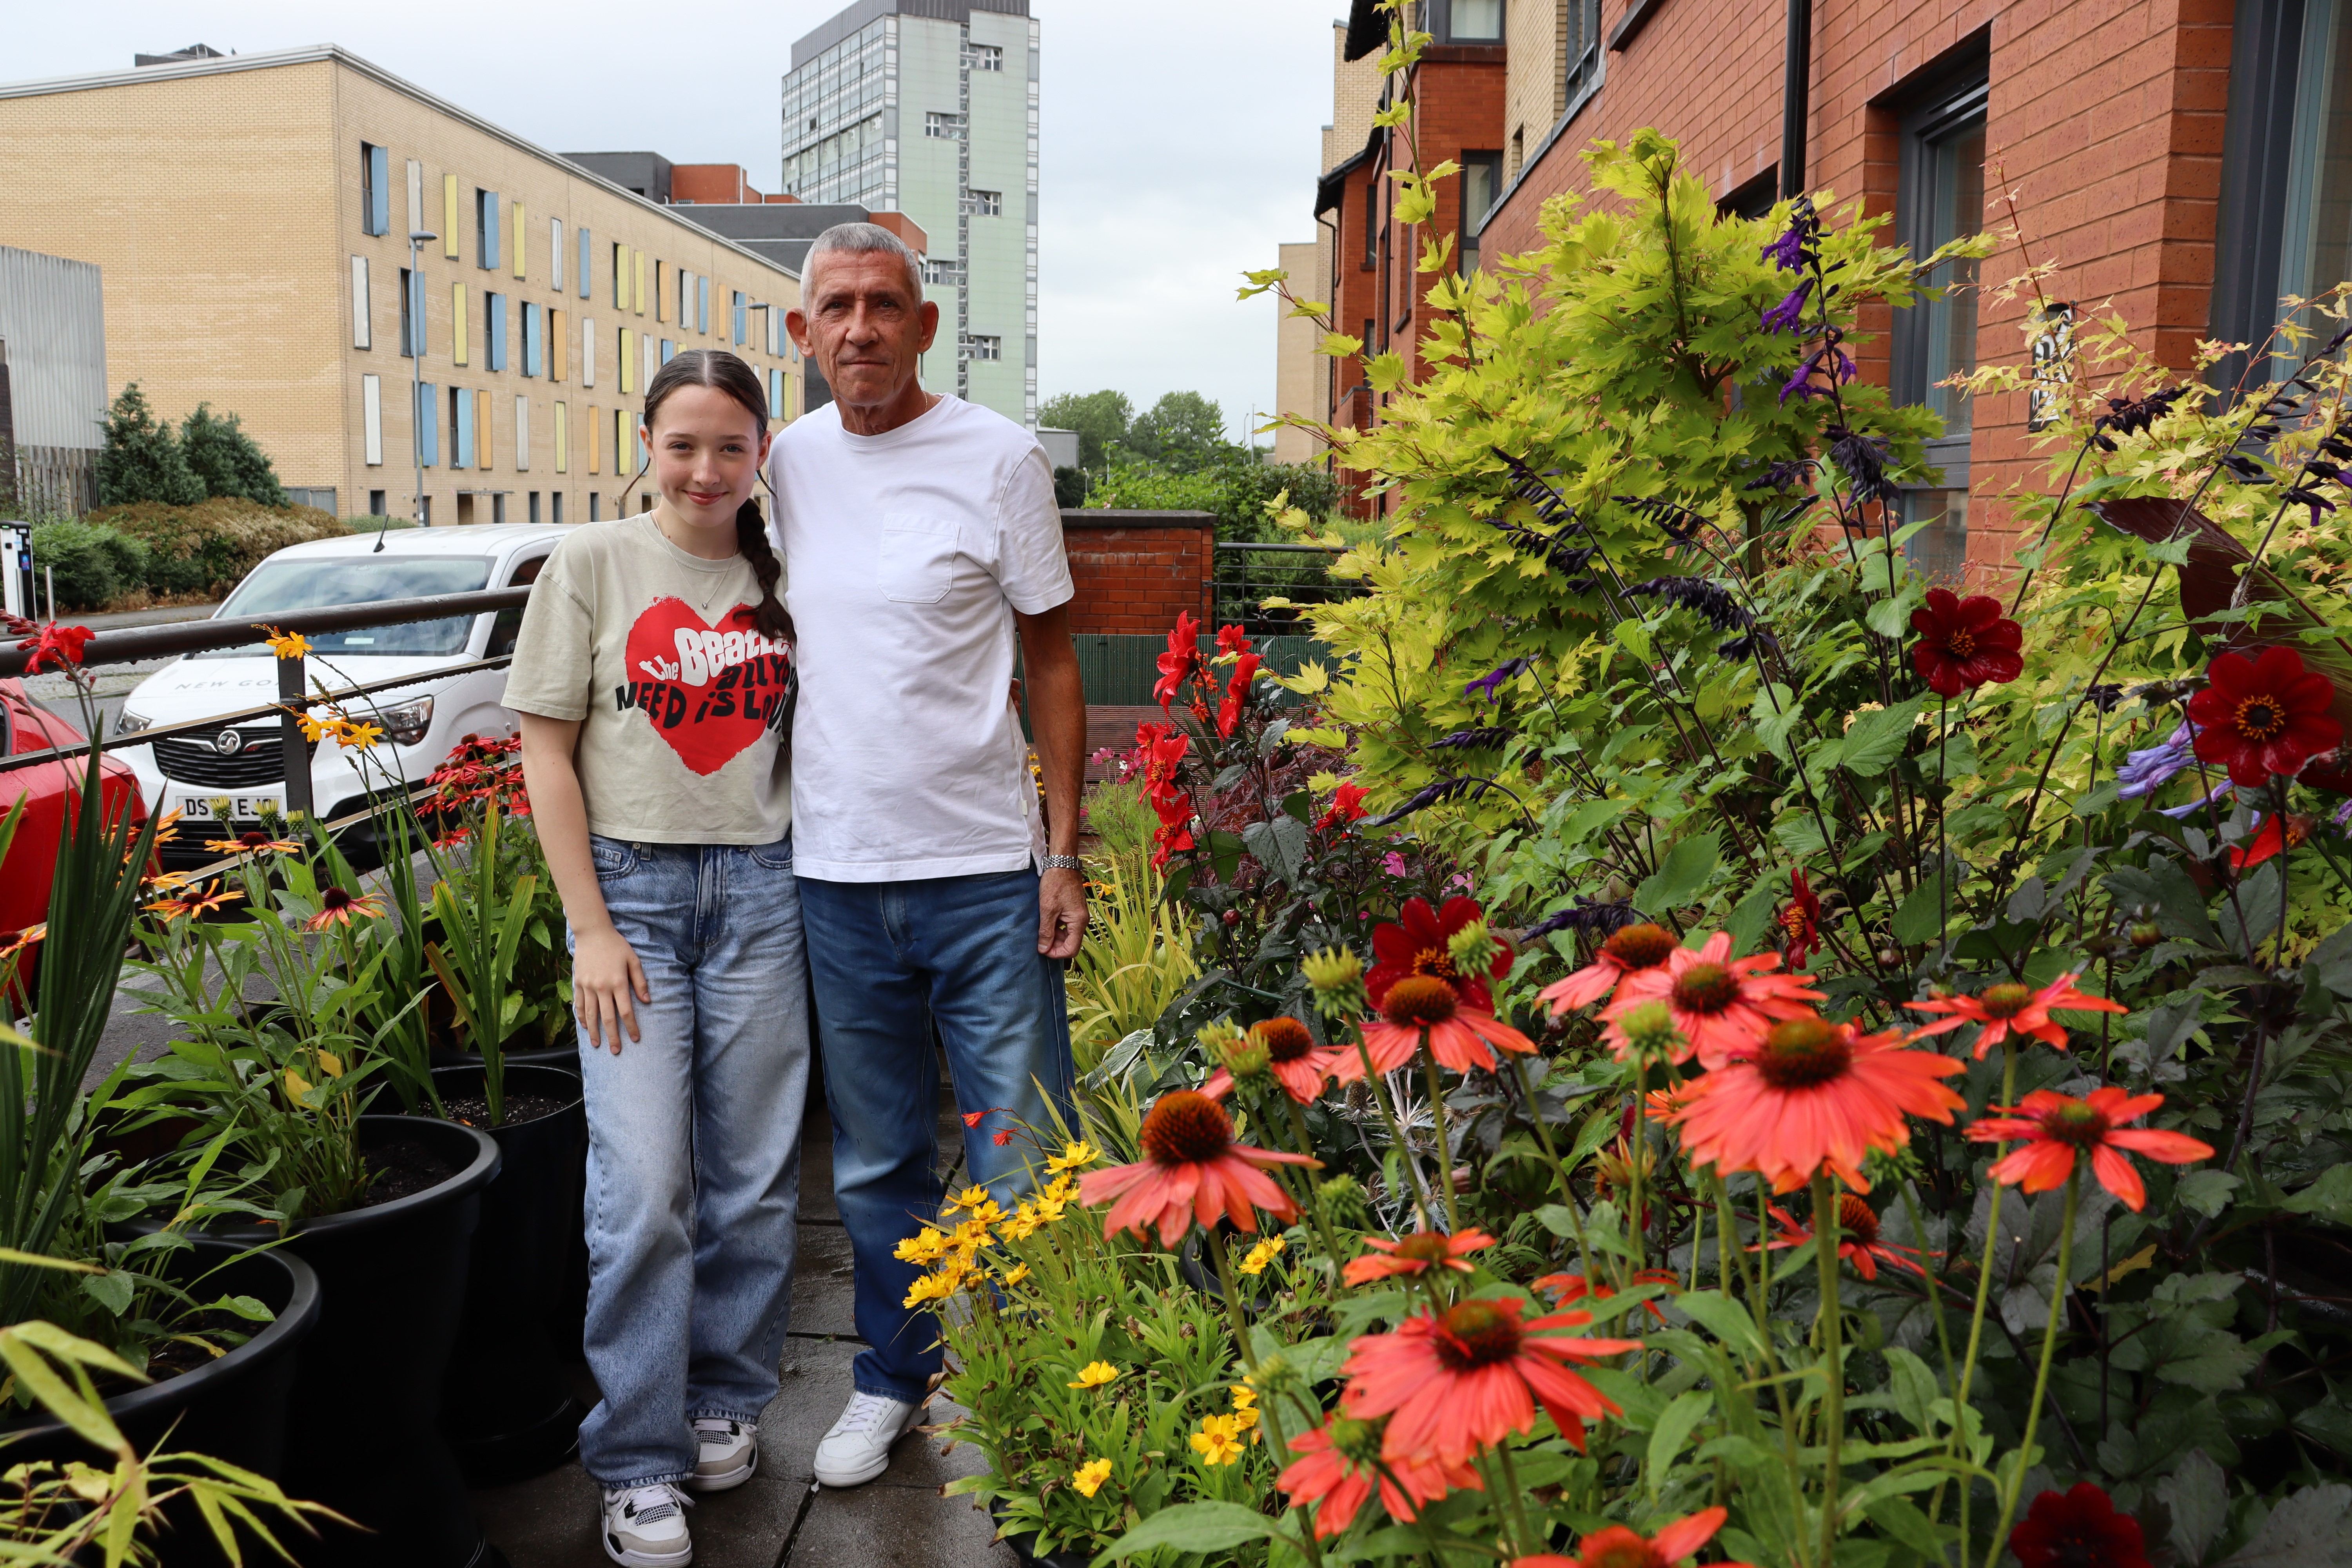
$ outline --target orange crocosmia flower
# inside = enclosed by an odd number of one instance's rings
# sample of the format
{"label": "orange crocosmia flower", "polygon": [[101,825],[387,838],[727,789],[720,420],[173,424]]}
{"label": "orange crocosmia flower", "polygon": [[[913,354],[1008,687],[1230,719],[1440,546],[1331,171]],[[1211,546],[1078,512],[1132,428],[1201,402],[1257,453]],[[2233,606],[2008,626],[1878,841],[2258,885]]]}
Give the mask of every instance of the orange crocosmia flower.
{"label": "orange crocosmia flower", "polygon": [[[1304,1105],[1319,1098],[1326,1079],[1339,1070],[1340,1061],[1356,1061],[1356,1052],[1334,1047],[1318,1047],[1305,1024],[1287,1015],[1259,1021],[1249,1027],[1248,1037],[1267,1050],[1268,1069],[1293,1100]],[[1221,1068],[1203,1084],[1202,1092],[1220,1099],[1234,1082],[1230,1070]]]}
{"label": "orange crocosmia flower", "polygon": [[1381,1461],[1382,1424],[1333,1414],[1321,1427],[1290,1439],[1291,1463],[1281,1472],[1276,1484],[1289,1495],[1294,1507],[1319,1501],[1315,1517],[1316,1534],[1322,1538],[1337,1537],[1349,1528],[1377,1483],[1382,1504],[1391,1519],[1408,1522],[1416,1517],[1419,1505],[1440,1500],[1452,1489],[1484,1490],[1483,1479],[1467,1462]]}
{"label": "orange crocosmia flower", "polygon": [[1867,1150],[1894,1153],[1907,1142],[1906,1116],[1927,1117],[1948,1124],[1963,1101],[1939,1079],[1965,1071],[1965,1064],[1927,1051],[1902,1049],[1899,1033],[1862,1036],[1853,1026],[1808,1016],[1778,1023],[1761,1038],[1689,1087],[1685,1105],[1667,1119],[1679,1127],[1685,1152],[1694,1164],[1712,1164],[1720,1172],[1759,1171],[1779,1193],[1796,1189],[1825,1167],[1856,1191],[1869,1190],[1860,1168]]}
{"label": "orange crocosmia flower", "polygon": [[2121,1089],[2103,1086],[2081,1100],[2044,1089],[2029,1093],[2018,1108],[1994,1108],[2012,1114],[1979,1119],[1967,1131],[1974,1142],[2027,1141],[2022,1146],[1994,1163],[1988,1173],[2004,1184],[2020,1184],[2029,1195],[2060,1187],[2074,1171],[2079,1154],[2089,1152],[2093,1173],[2103,1187],[2137,1213],[2144,1207],[2146,1193],[2138,1173],[2119,1151],[2131,1151],[2163,1163],[2180,1164],[2211,1157],[2214,1149],[2201,1141],[2180,1133],[2124,1126],[2162,1105],[2162,1095],[2130,1097]]}
{"label": "orange crocosmia flower", "polygon": [[[1564,1308],[1589,1298],[1595,1300],[1606,1300],[1617,1293],[1609,1284],[1589,1281],[1583,1274],[1562,1272],[1538,1278],[1530,1284],[1530,1289],[1556,1293],[1555,1306]],[[1628,1279],[1629,1287],[1654,1283],[1666,1285],[1670,1289],[1680,1285],[1679,1278],[1669,1270],[1646,1269],[1634,1271]],[[1643,1309],[1662,1324],[1666,1321],[1665,1314],[1654,1300],[1643,1302]]]}
{"label": "orange crocosmia flower", "polygon": [[1947,1015],[1919,1030],[1918,1037],[1948,1033],[1970,1021],[1983,1026],[1974,1047],[1974,1056],[1981,1060],[1992,1046],[2005,1040],[2012,1031],[2031,1036],[2063,1050],[2068,1046],[2066,1029],[2048,1016],[2054,1009],[2126,1013],[2129,1009],[2112,1001],[2074,990],[2082,971],[2063,975],[2038,991],[2021,984],[2007,983],[1992,986],[1974,996],[1950,996],[1905,1004],[1913,1010]]}
{"label": "orange crocosmia flower", "polygon": [[1341,1400],[1342,1412],[1356,1418],[1390,1417],[1381,1449],[1385,1459],[1459,1464],[1513,1433],[1529,1432],[1539,1402],[1571,1444],[1582,1449],[1584,1421],[1622,1413],[1570,1366],[1640,1349],[1639,1341],[1582,1338],[1558,1332],[1591,1322],[1591,1314],[1578,1311],[1519,1321],[1524,1303],[1517,1298],[1464,1300],[1437,1317],[1425,1312],[1407,1319],[1391,1332],[1358,1338],[1345,1369],[1349,1380]]}
{"label": "orange crocosmia flower", "polygon": [[1551,1004],[1556,1016],[1608,997],[1628,975],[1663,966],[1680,944],[1672,932],[1660,925],[1646,922],[1622,928],[1602,943],[1592,962],[1539,993],[1540,999]]}
{"label": "orange crocosmia flower", "polygon": [[[1487,1011],[1466,1005],[1456,987],[1436,975],[1411,975],[1390,984],[1377,1016],[1360,1026],[1374,1068],[1384,1075],[1410,1062],[1425,1032],[1432,1054],[1441,1066],[1463,1072],[1475,1066],[1492,1070],[1498,1063],[1488,1045],[1524,1054],[1536,1048],[1533,1041]],[[1350,1052],[1334,1066],[1335,1075],[1344,1082],[1362,1076],[1362,1058]]]}
{"label": "orange crocosmia flower", "polygon": [[1783,962],[1778,953],[1730,959],[1731,935],[1718,931],[1697,951],[1675,947],[1663,965],[1630,974],[1619,984],[1612,1003],[1602,1014],[1605,1038],[1622,1060],[1630,1046],[1619,1019],[1632,1008],[1648,1001],[1664,1001],[1686,1045],[1675,1061],[1687,1060],[1693,1053],[1712,1072],[1739,1048],[1755,1046],[1776,1022],[1810,1016],[1810,1003],[1822,1000],[1822,994],[1807,987],[1808,976],[1770,974]]}
{"label": "orange crocosmia flower", "polygon": [[1419,1276],[1441,1268],[1466,1274],[1473,1271],[1473,1266],[1462,1260],[1466,1254],[1493,1245],[1493,1237],[1474,1227],[1452,1234],[1425,1230],[1395,1239],[1367,1236],[1364,1244],[1377,1251],[1350,1260],[1343,1270],[1346,1283],[1356,1284],[1401,1276]]}
{"label": "orange crocosmia flower", "polygon": [[[1549,1553],[1520,1556],[1513,1561],[1509,1568],[1675,1568],[1692,1557],[1717,1533],[1727,1518],[1727,1510],[1717,1506],[1675,1522],[1646,1538],[1623,1526],[1611,1526],[1585,1537],[1575,1558]],[[1750,1568],[1746,1563],[1722,1563],[1713,1568]]]}
{"label": "orange crocosmia flower", "polygon": [[[1928,1274],[1916,1250],[1880,1241],[1880,1217],[1859,1197],[1852,1194],[1838,1194],[1839,1257],[1853,1265],[1864,1279],[1875,1280],[1879,1260],[1909,1269],[1926,1279]],[[1782,1228],[1778,1237],[1767,1243],[1767,1251],[1799,1247],[1813,1239],[1814,1232],[1811,1224],[1803,1224],[1776,1205],[1770,1211]]]}
{"label": "orange crocosmia flower", "polygon": [[1160,1096],[1142,1121],[1139,1141],[1145,1158],[1132,1164],[1090,1172],[1081,1178],[1079,1197],[1088,1206],[1110,1202],[1103,1233],[1107,1238],[1125,1229],[1141,1237],[1155,1222],[1164,1246],[1173,1247],[1195,1218],[1204,1227],[1226,1217],[1244,1233],[1255,1234],[1257,1207],[1286,1222],[1297,1215],[1296,1204],[1262,1167],[1277,1162],[1320,1168],[1320,1162],[1304,1155],[1234,1144],[1231,1119],[1213,1097],[1195,1090],[1175,1089]]}

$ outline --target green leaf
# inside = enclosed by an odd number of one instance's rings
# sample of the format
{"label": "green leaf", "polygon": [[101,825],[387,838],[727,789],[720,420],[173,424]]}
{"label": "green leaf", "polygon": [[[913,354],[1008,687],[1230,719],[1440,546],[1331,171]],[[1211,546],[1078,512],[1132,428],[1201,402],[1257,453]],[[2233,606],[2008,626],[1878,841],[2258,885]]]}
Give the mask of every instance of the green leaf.
{"label": "green leaf", "polygon": [[1673,1305],[1713,1332],[1720,1341],[1741,1355],[1760,1359],[1763,1347],[1748,1309],[1717,1291],[1687,1291],[1675,1298]]}
{"label": "green leaf", "polygon": [[1944,1559],[1944,1541],[1958,1532],[1949,1529],[1938,1530],[1916,1506],[1902,1496],[1888,1496],[1871,1499],[1863,1509],[1869,1520],[1900,1542],[1930,1562]]}
{"label": "green leaf", "polygon": [[1093,1560],[1097,1564],[1118,1560],[1158,1547],[1199,1553],[1225,1551],[1251,1542],[1264,1540],[1276,1533],[1276,1521],[1239,1504],[1206,1499],[1160,1510],[1129,1531]]}
{"label": "green leaf", "polygon": [[1693,903],[1720,860],[1719,838],[1711,829],[1688,837],[1675,845],[1657,871],[1634,889],[1634,907],[1651,914]]}
{"label": "green leaf", "polygon": [[1941,939],[1946,923],[1948,892],[1930,872],[1904,900],[1894,918],[1893,931],[1896,942],[1908,945],[1924,943]]}
{"label": "green leaf", "polygon": [[114,1271],[87,1276],[81,1279],[82,1290],[118,1319],[128,1313],[131,1308],[134,1291],[132,1278],[127,1271]]}
{"label": "green leaf", "polygon": [[1874,777],[1885,771],[1901,753],[1928,698],[1923,695],[1890,707],[1861,714],[1846,732],[1839,761],[1846,770],[1861,777]]}
{"label": "green leaf", "polygon": [[2230,1201],[2231,1193],[2242,1184],[2240,1178],[2216,1169],[2203,1168],[2189,1173],[2177,1183],[2174,1191],[2174,1201],[2209,1217],[2217,1216]]}
{"label": "green leaf", "polygon": [[1654,1429],[1648,1449],[1649,1491],[1653,1502],[1658,1500],[1665,1475],[1695,1428],[1712,1408],[1714,1395],[1704,1391],[1694,1390],[1681,1394],[1669,1405]]}
{"label": "green leaf", "polygon": [[1939,1393],[1939,1385],[1932,1371],[1916,1353],[1900,1347],[1890,1347],[1884,1352],[1889,1369],[1888,1390],[1898,1411],[1920,1436],[1933,1436],[1937,1426],[1930,1411]]}
{"label": "green leaf", "polygon": [[2336,1163],[2329,1166],[2316,1182],[2288,1197],[2282,1206],[2286,1212],[2316,1215],[2341,1224],[2352,1224],[2352,1164]]}

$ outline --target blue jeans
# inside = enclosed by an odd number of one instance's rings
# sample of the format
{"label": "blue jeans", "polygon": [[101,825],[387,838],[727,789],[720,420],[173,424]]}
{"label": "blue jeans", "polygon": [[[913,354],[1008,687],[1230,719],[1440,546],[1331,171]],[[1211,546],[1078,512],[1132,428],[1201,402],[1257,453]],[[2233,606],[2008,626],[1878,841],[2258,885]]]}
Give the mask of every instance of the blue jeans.
{"label": "blue jeans", "polygon": [[[854,1249],[856,1327],[866,1344],[852,1368],[856,1390],[907,1401],[922,1400],[941,1360],[932,1315],[902,1305],[920,1268],[893,1256],[898,1244],[937,1215],[943,1194],[936,1134],[938,1082],[930,1025],[936,1020],[961,1111],[992,1112],[964,1132],[969,1182],[985,1184],[1009,1210],[1018,1197],[1037,1149],[1024,1127],[1050,1141],[1055,1114],[1070,1119],[1073,1074],[1062,963],[1037,953],[1038,877],[1030,871],[875,883],[802,881],[834,1139],[835,1202]],[[1014,1137],[999,1146],[993,1135],[1008,1130]]]}
{"label": "blue jeans", "polygon": [[615,1054],[580,1039],[590,1140],[584,1214],[591,1268],[584,1350],[603,1398],[579,1429],[583,1468],[605,1487],[681,1479],[698,1461],[689,1422],[704,1415],[755,1420],[775,1394],[795,1250],[800,1142],[809,1058],[804,947],[790,837],[766,846],[632,844],[592,836],[591,847],[607,910],[640,962],[653,999],[635,1005],[640,1036]]}

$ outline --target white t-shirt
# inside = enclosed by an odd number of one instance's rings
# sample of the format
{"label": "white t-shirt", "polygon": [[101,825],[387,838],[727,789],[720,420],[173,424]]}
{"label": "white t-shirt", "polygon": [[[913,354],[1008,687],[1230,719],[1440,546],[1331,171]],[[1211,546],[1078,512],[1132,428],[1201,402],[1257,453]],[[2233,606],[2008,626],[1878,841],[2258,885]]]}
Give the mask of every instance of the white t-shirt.
{"label": "white t-shirt", "polygon": [[1041,614],[1073,596],[1048,460],[1033,435],[993,412],[944,395],[925,415],[879,437],[846,433],[833,404],[796,419],[776,437],[768,462],[776,542],[784,558],[801,691],[792,741],[796,874],[835,881],[871,882],[1012,871],[1031,864],[1035,796],[1009,692],[1017,638],[1013,613]]}

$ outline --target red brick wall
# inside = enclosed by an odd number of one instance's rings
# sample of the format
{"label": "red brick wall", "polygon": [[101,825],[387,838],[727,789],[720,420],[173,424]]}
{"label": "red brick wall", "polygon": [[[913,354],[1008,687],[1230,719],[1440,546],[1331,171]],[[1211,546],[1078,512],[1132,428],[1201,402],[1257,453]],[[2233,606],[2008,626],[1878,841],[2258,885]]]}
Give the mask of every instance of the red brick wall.
{"label": "red brick wall", "polygon": [[1070,630],[1075,634],[1164,636],[1181,613],[1188,610],[1205,624],[1210,616],[1215,519],[1206,512],[1145,511],[1088,509],[1062,512],[1065,543],[1075,591],[1070,608]]}
{"label": "red brick wall", "polygon": [[[2079,315],[2120,311],[2141,343],[2179,370],[2207,330],[2232,5],[2221,0],[1815,0],[1807,186],[1891,216],[1896,192],[1897,124],[1905,88],[1975,33],[1990,29],[1990,99],[1987,119],[1989,226],[2008,223],[2002,194],[2012,191],[2032,258],[2060,263],[2052,297],[2077,300]],[[1680,140],[1688,163],[1718,198],[1779,160],[1785,12],[1737,0],[1667,0],[1625,49],[1608,56],[1605,85],[1531,166],[1481,237],[1486,257],[1537,249],[1541,201],[1561,190],[1589,190],[1580,149],[1651,125]],[[1972,570],[1995,571],[2011,557],[2014,528],[1997,498],[2006,488],[2043,482],[2044,461],[2028,445],[2022,394],[1989,400],[1974,411],[1969,543]],[[2021,363],[2028,300],[2002,306],[1985,301],[1978,333],[1979,363]],[[1883,309],[1862,323],[1876,340],[1857,344],[1866,379],[1887,378]],[[1988,281],[2006,279],[2022,267],[2014,247],[1984,264]],[[1603,36],[1627,10],[1629,0],[1603,0]]]}

